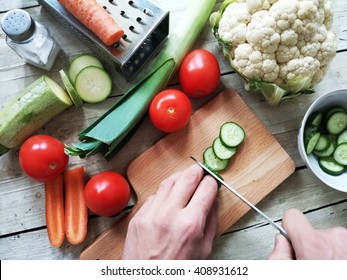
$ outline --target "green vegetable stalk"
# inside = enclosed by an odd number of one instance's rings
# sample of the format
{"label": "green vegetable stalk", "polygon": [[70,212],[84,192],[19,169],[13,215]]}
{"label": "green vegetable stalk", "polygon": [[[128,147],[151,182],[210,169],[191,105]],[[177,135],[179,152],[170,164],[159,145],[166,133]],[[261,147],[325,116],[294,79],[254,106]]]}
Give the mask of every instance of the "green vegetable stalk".
{"label": "green vegetable stalk", "polygon": [[209,17],[215,4],[215,0],[200,0],[198,1],[187,1],[187,7],[185,13],[173,32],[169,34],[166,44],[139,81],[101,117],[80,133],[78,138],[81,142],[66,148],[66,153],[75,156],[86,157],[101,152],[106,159],[111,159],[114,154],[135,128],[147,111],[151,101],[156,94],[166,86],[178,68],[183,58],[192,47]]}

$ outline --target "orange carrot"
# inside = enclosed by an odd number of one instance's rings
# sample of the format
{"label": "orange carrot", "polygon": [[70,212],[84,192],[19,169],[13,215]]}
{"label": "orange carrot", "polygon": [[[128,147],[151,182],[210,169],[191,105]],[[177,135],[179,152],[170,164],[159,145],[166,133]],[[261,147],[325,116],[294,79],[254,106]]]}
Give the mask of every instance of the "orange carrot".
{"label": "orange carrot", "polygon": [[87,232],[88,213],[88,209],[85,203],[84,196],[84,189],[85,185],[84,174],[84,170],[83,166],[75,168],[64,171],[65,195],[65,220],[66,236],[69,243],[74,244],[79,244],[85,240]]}
{"label": "orange carrot", "polygon": [[53,246],[57,248],[61,246],[64,240],[65,236],[64,211],[64,203],[63,180],[63,176],[61,175],[54,180],[45,183],[45,192],[46,222],[48,235],[50,242]]}
{"label": "orange carrot", "polygon": [[109,46],[119,41],[124,34],[124,30],[122,30],[111,15],[95,0],[58,0],[62,6],[66,8],[69,12],[88,28],[105,44]]}

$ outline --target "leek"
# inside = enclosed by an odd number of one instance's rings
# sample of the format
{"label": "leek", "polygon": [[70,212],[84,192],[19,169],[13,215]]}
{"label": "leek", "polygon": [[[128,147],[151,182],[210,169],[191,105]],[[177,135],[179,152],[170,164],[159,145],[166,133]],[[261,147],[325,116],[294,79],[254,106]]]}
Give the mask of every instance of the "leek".
{"label": "leek", "polygon": [[74,156],[87,157],[96,153],[102,153],[105,158],[110,160],[119,147],[134,130],[142,118],[146,113],[153,98],[158,92],[164,88],[173,76],[181,63],[182,59],[191,48],[208,20],[216,1],[214,0],[188,1],[185,13],[173,32],[169,34],[166,44],[153,62],[148,66],[147,70],[139,81],[130,89],[103,115],[87,128],[80,132],[78,138],[81,142],[67,146],[65,150],[67,154]]}

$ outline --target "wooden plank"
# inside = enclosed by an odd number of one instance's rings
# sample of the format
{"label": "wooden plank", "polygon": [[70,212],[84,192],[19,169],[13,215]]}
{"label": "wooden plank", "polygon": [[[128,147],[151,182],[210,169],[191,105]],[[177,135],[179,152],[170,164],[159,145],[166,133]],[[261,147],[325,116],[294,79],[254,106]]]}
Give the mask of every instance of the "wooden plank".
{"label": "wooden plank", "polygon": [[[84,247],[103,231],[112,225],[113,221],[107,218],[98,218],[90,221],[89,226],[90,230],[86,241],[79,245],[72,246],[65,241],[60,249],[56,249],[50,246],[47,236],[46,229],[38,229],[38,230],[6,237],[0,238],[0,254],[2,260],[15,259],[45,260],[64,259],[78,259],[80,253]],[[210,259],[224,259],[239,260],[266,259],[272,250],[274,239],[276,233],[270,225],[253,224],[249,227],[241,229],[232,233],[225,234],[216,240],[213,249]],[[347,202],[339,203],[307,214],[306,215],[310,222],[317,228],[325,228],[337,226],[343,226],[347,227]]]}
{"label": "wooden plank", "polygon": [[[246,228],[231,234],[227,234],[218,239],[215,243],[210,259],[220,259],[243,260],[260,260],[267,259],[273,249],[274,239],[277,233],[270,225],[259,225],[250,228]],[[338,226],[347,227],[347,201],[339,204],[330,206],[305,215],[314,226],[321,229]]]}

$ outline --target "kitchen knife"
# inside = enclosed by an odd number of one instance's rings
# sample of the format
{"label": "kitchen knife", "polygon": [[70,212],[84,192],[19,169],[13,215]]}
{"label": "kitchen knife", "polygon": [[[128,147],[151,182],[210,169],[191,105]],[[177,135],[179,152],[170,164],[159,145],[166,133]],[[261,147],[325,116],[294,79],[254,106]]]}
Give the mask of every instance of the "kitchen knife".
{"label": "kitchen knife", "polygon": [[235,190],[228,184],[222,179],[219,177],[213,172],[203,164],[191,156],[191,160],[192,159],[210,175],[214,178],[220,183],[224,186],[235,195],[239,198],[251,208],[257,212],[259,214],[267,221],[276,229],[286,238],[290,241],[290,239],[287,233],[284,228],[278,225],[263,212],[250,202],[243,196]]}

